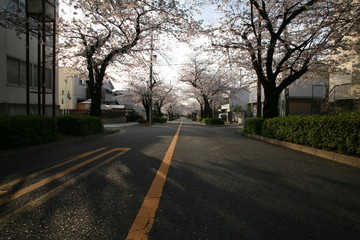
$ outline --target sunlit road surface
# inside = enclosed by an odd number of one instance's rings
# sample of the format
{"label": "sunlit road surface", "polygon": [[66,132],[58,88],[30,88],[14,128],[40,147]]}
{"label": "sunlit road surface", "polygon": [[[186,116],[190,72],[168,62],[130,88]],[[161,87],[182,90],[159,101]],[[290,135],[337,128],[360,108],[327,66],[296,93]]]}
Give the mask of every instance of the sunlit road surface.
{"label": "sunlit road surface", "polygon": [[360,170],[333,162],[244,137],[238,133],[238,125],[229,125],[217,127],[204,126],[184,119],[177,121],[151,126],[136,125],[122,128],[120,133],[99,136],[61,145],[11,155],[0,159],[0,239],[283,239],[360,239]]}

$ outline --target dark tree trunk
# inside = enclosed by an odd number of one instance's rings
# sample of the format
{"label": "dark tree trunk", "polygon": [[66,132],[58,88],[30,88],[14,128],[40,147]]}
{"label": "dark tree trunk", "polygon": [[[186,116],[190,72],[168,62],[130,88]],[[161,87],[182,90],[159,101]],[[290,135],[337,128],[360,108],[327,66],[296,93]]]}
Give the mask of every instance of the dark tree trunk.
{"label": "dark tree trunk", "polygon": [[203,104],[200,104],[200,118],[205,118],[204,109]]}
{"label": "dark tree trunk", "polygon": [[101,117],[102,112],[101,109],[101,100],[102,92],[101,94],[102,86],[96,83],[95,84],[90,81],[88,81],[87,84],[89,88],[89,91],[91,100],[90,111],[90,115],[93,116]]}
{"label": "dark tree trunk", "polygon": [[204,96],[203,95],[204,103],[204,117],[207,118],[212,118],[213,116],[213,112],[210,105],[209,100]]}
{"label": "dark tree trunk", "polygon": [[143,107],[145,108],[146,118],[149,123],[150,121],[150,114],[149,99],[147,97],[143,97],[142,100]]}
{"label": "dark tree trunk", "polygon": [[155,116],[158,117],[162,117],[163,115],[161,111],[162,105],[162,101],[156,101],[155,104],[156,109],[156,113]]}
{"label": "dark tree trunk", "polygon": [[267,119],[270,118],[278,117],[279,115],[279,100],[280,92],[276,88],[274,89],[265,89],[265,95],[263,111],[263,118]]}

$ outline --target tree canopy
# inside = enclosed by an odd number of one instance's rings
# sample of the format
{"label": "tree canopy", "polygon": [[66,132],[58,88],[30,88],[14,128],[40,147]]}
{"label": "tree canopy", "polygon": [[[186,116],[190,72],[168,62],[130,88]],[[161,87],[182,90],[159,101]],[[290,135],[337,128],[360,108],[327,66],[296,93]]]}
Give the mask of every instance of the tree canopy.
{"label": "tree canopy", "polygon": [[146,49],[146,40],[153,34],[157,34],[164,32],[177,36],[191,29],[189,23],[196,24],[192,19],[191,14],[174,1],[169,1],[139,0],[133,1],[119,0],[115,1],[109,0],[93,0],[89,1],[85,0],[66,1],[71,14],[68,13],[67,19],[63,19],[60,29],[62,29],[62,36],[61,47],[64,65],[69,65],[76,66],[80,69],[86,69],[88,75],[88,79],[87,83],[90,91],[91,101],[91,115],[100,116],[101,112],[100,108],[101,102],[101,88],[108,66],[116,59],[121,62],[121,57],[137,51],[142,51]]}
{"label": "tree canopy", "polygon": [[323,66],[330,60],[329,54],[334,51],[343,48],[346,43],[343,39],[352,33],[353,28],[359,25],[360,8],[358,1],[348,0],[307,0],[303,1],[287,0],[251,0],[247,1],[241,0],[231,1],[214,1],[225,13],[221,27],[213,30],[214,45],[223,47],[225,49],[233,49],[235,59],[240,65],[253,70],[264,89],[265,97],[263,112],[265,118],[278,117],[278,101],[280,93],[293,82],[301,78],[311,69]]}
{"label": "tree canopy", "polygon": [[180,75],[180,81],[184,82],[191,86],[193,90],[193,94],[200,104],[202,118],[214,117],[213,112],[211,105],[217,97],[226,91],[229,85],[228,71],[225,70],[222,66],[208,60],[205,60],[200,57],[200,55],[195,55],[183,69]]}

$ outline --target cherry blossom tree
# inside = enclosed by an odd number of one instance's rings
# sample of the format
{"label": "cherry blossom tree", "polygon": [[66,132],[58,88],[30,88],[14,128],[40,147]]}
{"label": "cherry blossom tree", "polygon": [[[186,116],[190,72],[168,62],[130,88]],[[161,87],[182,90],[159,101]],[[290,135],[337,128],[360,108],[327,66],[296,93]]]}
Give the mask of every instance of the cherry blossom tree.
{"label": "cherry blossom tree", "polygon": [[253,70],[264,89],[265,99],[263,109],[264,118],[270,118],[278,116],[278,101],[280,93],[287,87],[299,79],[305,79],[306,74],[312,69],[319,72],[321,66],[325,66],[330,63],[329,53],[342,49],[347,41],[343,41],[345,36],[351,35],[355,27],[359,25],[360,15],[360,5],[358,1],[348,0],[240,0],[230,1],[211,1],[219,4],[219,6],[225,13],[222,26],[217,29],[213,29],[214,45],[223,47],[223,50],[234,49],[237,55],[236,59],[242,66]]}
{"label": "cherry blossom tree", "polygon": [[213,112],[211,105],[217,97],[219,95],[225,92],[228,86],[228,81],[226,81],[227,71],[225,71],[223,67],[206,60],[201,60],[200,55],[195,55],[183,70],[180,77],[180,81],[186,83],[192,87],[193,93],[195,97],[199,103],[201,108],[201,118],[209,118],[214,117]]}
{"label": "cherry blossom tree", "polygon": [[[147,76],[143,75],[136,71],[139,74],[137,74],[127,81],[127,98],[131,99],[132,101],[137,103],[141,103],[145,110],[146,114],[147,121],[150,122],[150,107],[154,105],[155,113],[155,117],[163,117],[162,108],[172,97],[171,92],[173,91],[173,87],[167,85],[161,80],[154,79],[151,85]],[[150,104],[151,100],[154,104]]]}
{"label": "cherry blossom tree", "polygon": [[168,99],[170,99],[171,95],[171,93],[174,89],[173,87],[166,84],[162,81],[163,84],[159,84],[159,85],[153,95],[153,98],[155,110],[155,116],[157,117],[161,117],[165,114],[162,113],[162,109],[165,104],[166,104]]}
{"label": "cherry blossom tree", "polygon": [[108,66],[112,64],[114,60],[122,61],[124,56],[136,52],[143,51],[147,46],[144,44],[151,34],[158,34],[166,32],[180,38],[180,34],[190,29],[189,22],[196,26],[191,16],[191,12],[185,9],[175,1],[149,0],[137,0],[133,1],[121,0],[66,0],[68,6],[65,10],[64,15],[68,18],[64,18],[60,27],[62,31],[62,39],[60,43],[62,51],[62,64],[70,66],[75,66],[81,69],[86,69],[88,77],[87,85],[89,89],[91,100],[91,107],[90,114],[96,116],[101,116],[101,88]]}

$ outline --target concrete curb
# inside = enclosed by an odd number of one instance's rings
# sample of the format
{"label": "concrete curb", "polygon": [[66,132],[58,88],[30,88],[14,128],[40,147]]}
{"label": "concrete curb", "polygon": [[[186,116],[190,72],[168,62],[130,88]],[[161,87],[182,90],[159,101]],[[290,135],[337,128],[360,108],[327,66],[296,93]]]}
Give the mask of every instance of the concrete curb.
{"label": "concrete curb", "polygon": [[301,145],[282,141],[276,139],[272,139],[257,135],[251,134],[243,134],[246,136],[253,138],[273,144],[281,146],[298,151],[306,153],[337,162],[355,167],[356,167],[360,168],[360,158],[351,156],[344,155],[337,153],[319,149],[314,148]]}

